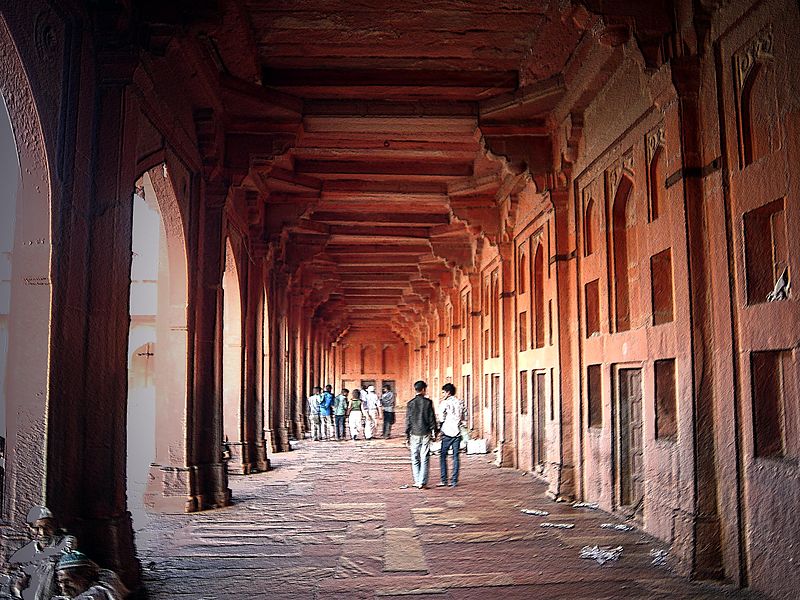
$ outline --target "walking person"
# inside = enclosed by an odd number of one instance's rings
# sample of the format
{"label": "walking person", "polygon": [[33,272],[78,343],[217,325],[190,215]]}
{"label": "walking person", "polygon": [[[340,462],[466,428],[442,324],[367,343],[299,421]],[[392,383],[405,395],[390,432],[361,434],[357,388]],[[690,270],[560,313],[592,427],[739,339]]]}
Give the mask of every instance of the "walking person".
{"label": "walking person", "polygon": [[320,437],[321,420],[320,419],[321,388],[318,386],[313,387],[313,394],[308,399],[307,405],[308,407],[308,415],[313,441],[318,441]]}
{"label": "walking person", "polygon": [[382,437],[385,439],[390,439],[392,426],[395,422],[395,408],[396,398],[394,393],[388,385],[383,385],[382,389],[383,393],[380,399],[381,408],[383,413],[383,424]]}
{"label": "walking person", "polygon": [[351,396],[348,413],[348,421],[351,438],[353,441],[357,440],[362,426],[362,416],[363,418],[361,407],[362,407],[361,390],[355,389],[351,392]]}
{"label": "walking person", "polygon": [[334,404],[335,432],[337,441],[346,439],[346,417],[348,406],[348,395],[349,391],[347,388],[343,388],[340,394],[335,397]]}
{"label": "walking person", "polygon": [[326,385],[325,390],[322,394],[321,398],[320,407],[321,439],[326,440],[330,440],[333,436],[333,421],[332,417],[334,397],[332,393],[332,389],[331,385]]}
{"label": "walking person", "polygon": [[425,396],[427,388],[426,382],[419,380],[414,385],[416,396],[407,404],[405,435],[406,433],[406,445],[410,448],[412,472],[415,487],[421,489],[426,487],[428,479],[430,442],[438,433],[436,418],[432,401]]}
{"label": "walking person", "polygon": [[367,389],[366,393],[362,395],[362,410],[365,410],[365,439],[372,439],[376,428],[379,415],[380,403],[374,386],[370,385]]}
{"label": "walking person", "polygon": [[447,383],[442,387],[443,397],[439,407],[438,419],[441,424],[440,481],[439,486],[448,486],[448,475],[447,458],[448,450],[452,447],[453,455],[453,467],[449,485],[454,488],[457,484],[459,475],[459,453],[462,440],[461,428],[465,421],[465,405],[456,395],[456,387],[451,383]]}

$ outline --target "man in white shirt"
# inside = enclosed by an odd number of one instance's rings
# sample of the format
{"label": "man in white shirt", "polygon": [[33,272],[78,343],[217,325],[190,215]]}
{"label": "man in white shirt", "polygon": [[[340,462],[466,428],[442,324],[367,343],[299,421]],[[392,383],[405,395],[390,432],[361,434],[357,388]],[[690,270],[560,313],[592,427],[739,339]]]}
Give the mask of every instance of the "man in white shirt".
{"label": "man in white shirt", "polygon": [[379,414],[379,409],[380,405],[378,396],[375,392],[375,387],[371,384],[362,395],[362,410],[365,410],[365,439],[370,439],[374,436],[374,431],[377,425],[377,421]]}
{"label": "man in white shirt", "polygon": [[313,394],[308,399],[307,405],[308,415],[312,436],[312,440],[317,441],[321,440],[321,428],[320,405],[322,400],[321,393],[321,389],[318,385],[313,388]]}
{"label": "man in white shirt", "polygon": [[438,486],[448,486],[447,454],[451,447],[453,451],[453,470],[449,484],[452,488],[457,485],[459,473],[459,454],[461,442],[461,427],[465,420],[465,405],[456,395],[456,387],[451,383],[447,383],[442,387],[443,397],[439,405],[438,420],[441,424],[440,430],[442,435],[440,458],[440,469],[441,481]]}

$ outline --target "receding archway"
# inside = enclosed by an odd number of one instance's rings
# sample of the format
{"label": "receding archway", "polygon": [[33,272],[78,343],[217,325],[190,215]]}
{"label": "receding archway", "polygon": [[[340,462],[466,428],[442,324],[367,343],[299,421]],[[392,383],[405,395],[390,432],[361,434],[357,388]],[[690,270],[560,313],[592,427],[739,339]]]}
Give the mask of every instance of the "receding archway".
{"label": "receding archway", "polygon": [[6,455],[6,398],[5,387],[7,367],[9,322],[10,314],[12,256],[17,207],[16,202],[17,188],[20,180],[19,163],[9,115],[4,101],[0,96],[0,515],[4,504],[4,487]]}
{"label": "receding archway", "polygon": [[235,473],[242,464],[242,414],[243,392],[243,328],[242,283],[234,249],[229,236],[225,246],[225,267],[222,280],[223,298],[222,364],[223,372],[223,435],[230,443],[228,447],[231,453],[229,467]]}
{"label": "receding archway", "polygon": [[48,420],[50,329],[52,297],[50,264],[53,247],[51,232],[51,180],[45,139],[32,89],[26,71],[5,20],[0,15],[0,56],[4,65],[0,70],[0,353],[0,470],[0,518],[17,526],[24,523],[28,507],[46,501],[47,479],[46,458],[49,427],[60,425]]}
{"label": "receding archway", "polygon": [[149,168],[136,183],[133,204],[132,256],[130,294],[130,324],[128,348],[127,467],[127,500],[135,531],[146,525],[147,517],[144,507],[166,508],[162,487],[165,470],[173,468],[176,461],[185,464],[186,401],[188,386],[188,358],[187,308],[188,272],[183,214],[167,162]]}

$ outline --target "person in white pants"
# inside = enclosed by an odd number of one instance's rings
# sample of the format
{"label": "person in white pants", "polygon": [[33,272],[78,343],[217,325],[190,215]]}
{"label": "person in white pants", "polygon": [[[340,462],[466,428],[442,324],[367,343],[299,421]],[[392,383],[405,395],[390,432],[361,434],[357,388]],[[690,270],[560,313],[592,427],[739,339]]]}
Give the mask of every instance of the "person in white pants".
{"label": "person in white pants", "polygon": [[365,439],[372,439],[378,421],[380,405],[379,399],[375,391],[375,387],[371,385],[366,390],[365,397],[362,397],[362,402],[363,408],[366,412],[365,435]]}
{"label": "person in white pants", "polygon": [[348,410],[348,422],[351,439],[355,441],[361,431],[363,414],[361,409],[362,405],[361,394],[360,390],[354,389],[351,394]]}

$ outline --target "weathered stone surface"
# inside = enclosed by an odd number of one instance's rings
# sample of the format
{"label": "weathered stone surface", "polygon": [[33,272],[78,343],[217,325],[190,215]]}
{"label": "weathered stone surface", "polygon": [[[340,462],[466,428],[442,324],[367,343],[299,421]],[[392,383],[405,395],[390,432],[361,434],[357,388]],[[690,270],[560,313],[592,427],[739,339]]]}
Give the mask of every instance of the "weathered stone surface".
{"label": "weathered stone surface", "polygon": [[[395,442],[305,443],[299,451],[273,456],[275,472],[233,480],[235,495],[243,498],[230,508],[200,515],[152,515],[146,542],[138,548],[146,569],[146,585],[151,598],[220,598],[238,592],[257,597],[306,598],[480,598],[489,594],[506,598],[530,598],[531,594],[583,598],[746,598],[750,596],[693,584],[651,564],[650,550],[665,546],[639,530],[620,532],[599,528],[609,515],[551,502],[544,495],[545,485],[539,480],[488,465],[482,457],[464,457],[460,485],[456,488],[401,489],[410,479],[407,451]],[[621,559],[603,566],[578,558],[581,545],[624,546]],[[309,502],[296,502],[283,486],[270,485],[281,472],[292,472],[294,482],[310,487]],[[541,530],[538,523],[555,517],[577,523],[573,531]],[[521,514],[519,506],[549,510],[548,518]],[[438,467],[435,455],[430,464]]]}

